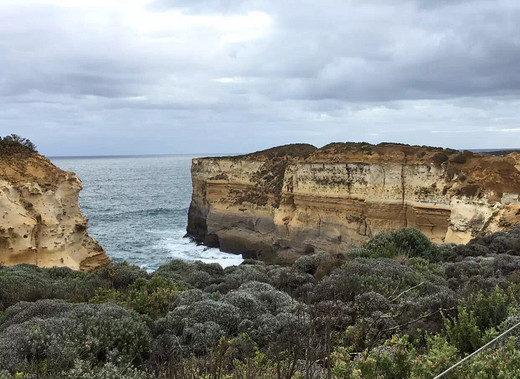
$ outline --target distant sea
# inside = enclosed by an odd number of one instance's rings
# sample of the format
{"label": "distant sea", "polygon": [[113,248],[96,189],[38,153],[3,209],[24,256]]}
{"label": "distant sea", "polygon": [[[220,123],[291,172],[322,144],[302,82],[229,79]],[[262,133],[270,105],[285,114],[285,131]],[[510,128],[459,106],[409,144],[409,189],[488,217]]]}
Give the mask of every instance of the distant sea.
{"label": "distant sea", "polygon": [[188,212],[192,191],[190,167],[193,156],[174,155],[168,156],[112,157],[51,158],[52,162],[63,170],[75,172],[82,182],[84,187],[80,194],[80,203],[83,214],[89,219],[89,234],[98,240],[113,262],[127,261],[149,271],[153,271],[163,264],[175,258],[191,261],[217,262],[224,266],[239,264],[242,260],[241,255],[227,254],[213,248],[209,249],[196,244],[185,238]]}

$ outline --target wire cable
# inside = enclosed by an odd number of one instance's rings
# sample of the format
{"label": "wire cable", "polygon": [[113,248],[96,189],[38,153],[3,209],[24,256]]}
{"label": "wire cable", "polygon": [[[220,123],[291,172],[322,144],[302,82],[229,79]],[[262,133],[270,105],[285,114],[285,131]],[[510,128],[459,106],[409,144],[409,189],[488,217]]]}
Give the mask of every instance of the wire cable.
{"label": "wire cable", "polygon": [[519,326],[520,326],[520,322],[519,322],[498,336],[481,347],[455,364],[443,372],[433,378],[437,379],[442,377],[449,372],[463,363],[467,360],[495,342],[496,341],[504,336]]}

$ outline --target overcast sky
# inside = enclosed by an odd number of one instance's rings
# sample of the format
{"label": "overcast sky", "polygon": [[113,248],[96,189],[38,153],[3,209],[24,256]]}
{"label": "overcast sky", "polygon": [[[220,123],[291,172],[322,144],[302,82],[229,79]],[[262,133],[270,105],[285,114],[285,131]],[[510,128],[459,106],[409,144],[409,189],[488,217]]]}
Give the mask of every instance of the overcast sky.
{"label": "overcast sky", "polygon": [[305,142],[320,146],[333,141],[399,142],[463,148],[520,148],[520,1],[514,0],[214,0],[0,0],[0,135],[15,133],[32,139],[46,155],[103,155],[114,154],[247,152],[285,143]]}

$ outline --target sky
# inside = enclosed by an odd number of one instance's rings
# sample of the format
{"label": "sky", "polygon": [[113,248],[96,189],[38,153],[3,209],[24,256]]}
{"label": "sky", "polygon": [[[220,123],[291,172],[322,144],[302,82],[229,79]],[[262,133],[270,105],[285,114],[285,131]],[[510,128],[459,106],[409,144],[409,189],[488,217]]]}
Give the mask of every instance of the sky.
{"label": "sky", "polygon": [[520,0],[97,0],[0,0],[0,135],[15,133],[31,139],[43,154],[54,156],[139,154],[242,153],[289,143],[310,143],[318,147],[337,141],[395,142],[472,149],[520,147]]}

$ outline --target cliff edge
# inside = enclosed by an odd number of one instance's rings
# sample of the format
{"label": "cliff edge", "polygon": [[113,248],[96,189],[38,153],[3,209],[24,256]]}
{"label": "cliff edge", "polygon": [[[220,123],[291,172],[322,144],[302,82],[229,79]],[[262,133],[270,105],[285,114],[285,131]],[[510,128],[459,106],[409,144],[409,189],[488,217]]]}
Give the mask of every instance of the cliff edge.
{"label": "cliff edge", "polygon": [[192,161],[193,192],[187,227],[188,234],[197,241],[230,252],[241,253],[246,257],[258,257],[267,261],[318,251],[333,253],[361,245],[377,234],[406,227],[416,227],[436,243],[449,242],[464,243],[479,235],[506,229],[520,221],[520,155],[516,153],[499,156],[423,146],[414,146],[395,144],[333,143],[320,148],[303,144],[282,146],[242,156],[199,158]]}
{"label": "cliff edge", "polygon": [[44,157],[23,147],[13,148],[0,147],[0,264],[11,265],[23,263],[34,264],[41,267],[66,266],[76,270],[89,271],[109,263],[109,259],[97,241],[87,234],[87,221],[80,211],[78,199],[82,184],[74,173],[62,171]]}

